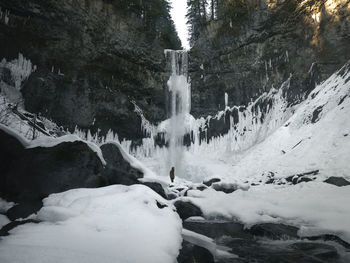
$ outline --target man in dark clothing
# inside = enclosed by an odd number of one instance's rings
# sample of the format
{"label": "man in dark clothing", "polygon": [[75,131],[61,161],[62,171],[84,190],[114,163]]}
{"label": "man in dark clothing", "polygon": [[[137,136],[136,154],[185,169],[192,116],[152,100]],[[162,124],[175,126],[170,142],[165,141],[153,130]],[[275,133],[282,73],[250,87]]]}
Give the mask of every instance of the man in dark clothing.
{"label": "man in dark clothing", "polygon": [[172,184],[174,182],[175,174],[175,169],[173,166],[170,171],[170,177]]}

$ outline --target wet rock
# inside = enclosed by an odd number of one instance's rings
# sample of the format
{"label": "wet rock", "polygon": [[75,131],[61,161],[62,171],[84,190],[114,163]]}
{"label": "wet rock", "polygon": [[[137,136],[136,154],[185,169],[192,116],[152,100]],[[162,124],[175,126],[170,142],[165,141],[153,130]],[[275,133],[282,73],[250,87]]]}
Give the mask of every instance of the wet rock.
{"label": "wet rock", "polygon": [[175,208],[176,206],[177,212],[182,220],[185,220],[190,217],[197,216],[203,216],[203,214],[200,208],[199,208],[192,203],[179,200],[174,203]]}
{"label": "wet rock", "polygon": [[[139,183],[138,179],[143,177],[143,173],[139,170],[132,167],[129,162],[125,160],[121,153],[119,147],[112,143],[108,143],[100,146],[103,156],[107,163],[103,170],[101,174],[106,180],[108,185],[113,184],[117,184],[130,185]],[[151,183],[149,186],[150,187]]]}
{"label": "wet rock", "polygon": [[220,182],[222,180],[218,178],[213,178],[211,179],[210,179],[206,181],[203,182],[203,184],[209,187],[214,183]]}
{"label": "wet rock", "polygon": [[262,237],[267,237],[267,238],[275,240],[284,239],[299,238],[298,234],[297,233],[299,229],[296,227],[291,226],[282,224],[278,224],[267,223],[263,224],[255,225],[248,230],[252,235]]}
{"label": "wet rock", "polygon": [[289,247],[298,251],[299,251],[303,252],[309,256],[318,258],[323,259],[334,259],[338,258],[338,253],[335,247],[326,244],[318,243],[303,242],[299,242],[291,245]]}
{"label": "wet rock", "polygon": [[229,263],[269,263],[273,262],[284,263],[317,263],[340,262],[337,251],[333,246],[315,242],[293,241],[299,239],[297,233],[298,229],[292,226],[277,224],[262,224],[254,226],[250,229],[246,229],[243,224],[236,222],[220,221],[186,220],[183,224],[184,228],[209,237],[213,239],[218,246],[223,246],[229,249],[230,252],[240,257],[227,259],[223,258],[216,258],[216,262]]}
{"label": "wet rock", "polygon": [[183,240],[182,247],[178,256],[177,261],[179,263],[215,263],[214,258],[212,254],[206,249],[202,247],[192,244],[187,241]]}
{"label": "wet rock", "polygon": [[245,231],[244,225],[238,222],[220,221],[209,221],[201,220],[197,221],[187,220],[183,224],[184,228],[192,231],[209,237],[215,239],[219,238],[223,236],[228,236],[236,238],[252,239],[252,235],[249,232]]}
{"label": "wet rock", "polygon": [[331,177],[326,180],[323,182],[330,184],[340,187],[350,185],[350,182],[345,179],[342,177]]}

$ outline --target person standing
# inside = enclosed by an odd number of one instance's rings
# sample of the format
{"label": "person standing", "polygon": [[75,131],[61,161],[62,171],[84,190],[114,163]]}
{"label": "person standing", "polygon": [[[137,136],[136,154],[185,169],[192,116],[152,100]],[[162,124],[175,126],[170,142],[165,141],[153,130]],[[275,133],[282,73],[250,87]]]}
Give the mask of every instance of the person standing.
{"label": "person standing", "polygon": [[173,166],[170,171],[170,177],[172,184],[174,182],[175,174],[175,169]]}

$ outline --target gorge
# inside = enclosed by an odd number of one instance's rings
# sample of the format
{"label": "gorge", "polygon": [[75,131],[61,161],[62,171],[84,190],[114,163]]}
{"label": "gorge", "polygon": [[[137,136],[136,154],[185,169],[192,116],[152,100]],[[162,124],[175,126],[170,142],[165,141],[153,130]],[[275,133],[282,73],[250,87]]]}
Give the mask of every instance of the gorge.
{"label": "gorge", "polygon": [[[187,0],[187,12],[191,49],[183,50],[170,14],[170,2],[161,0],[28,0],[0,0],[0,263],[78,263],[97,262],[196,263],[217,262],[221,263],[322,262],[346,263],[350,261],[350,209],[347,204],[350,196],[350,0]],[[175,175],[173,183],[169,175],[173,167]]]}

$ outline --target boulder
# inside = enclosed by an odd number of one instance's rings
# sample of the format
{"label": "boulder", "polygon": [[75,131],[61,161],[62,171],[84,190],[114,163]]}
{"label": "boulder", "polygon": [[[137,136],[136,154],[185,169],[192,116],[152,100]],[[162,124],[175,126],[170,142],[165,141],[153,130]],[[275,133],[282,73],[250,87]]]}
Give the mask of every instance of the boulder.
{"label": "boulder", "polygon": [[197,216],[203,216],[203,214],[200,208],[199,208],[192,203],[179,200],[174,203],[175,208],[176,206],[177,212],[182,220],[185,220],[190,217]]}
{"label": "boulder", "polygon": [[340,187],[350,185],[350,182],[345,179],[342,177],[329,177],[328,179],[323,182],[334,185]]}
{"label": "boulder", "polygon": [[181,249],[178,257],[177,260],[178,263],[198,263],[196,262],[205,263],[215,263],[214,258],[212,254],[206,249],[202,247],[192,244],[187,241],[184,240],[182,244],[182,248]]}
{"label": "boulder", "polygon": [[102,175],[106,180],[108,184],[117,184],[130,185],[139,183],[138,179],[143,177],[143,173],[140,170],[133,168],[127,160],[125,160],[119,149],[117,145],[113,143],[106,143],[100,147],[104,158],[107,164],[102,171]]}
{"label": "boulder", "polygon": [[220,182],[222,180],[218,178],[213,178],[208,180],[207,180],[203,182],[203,184],[209,187],[214,183]]}
{"label": "boulder", "polygon": [[97,154],[85,143],[81,141],[69,142],[64,142],[52,147],[40,147],[25,149],[15,136],[6,133],[0,130],[0,157],[2,161],[0,165],[0,196],[9,200],[21,203],[24,200],[38,201],[53,193],[61,192],[75,188],[81,188],[98,187],[104,184],[101,175],[103,166],[101,161]]}

